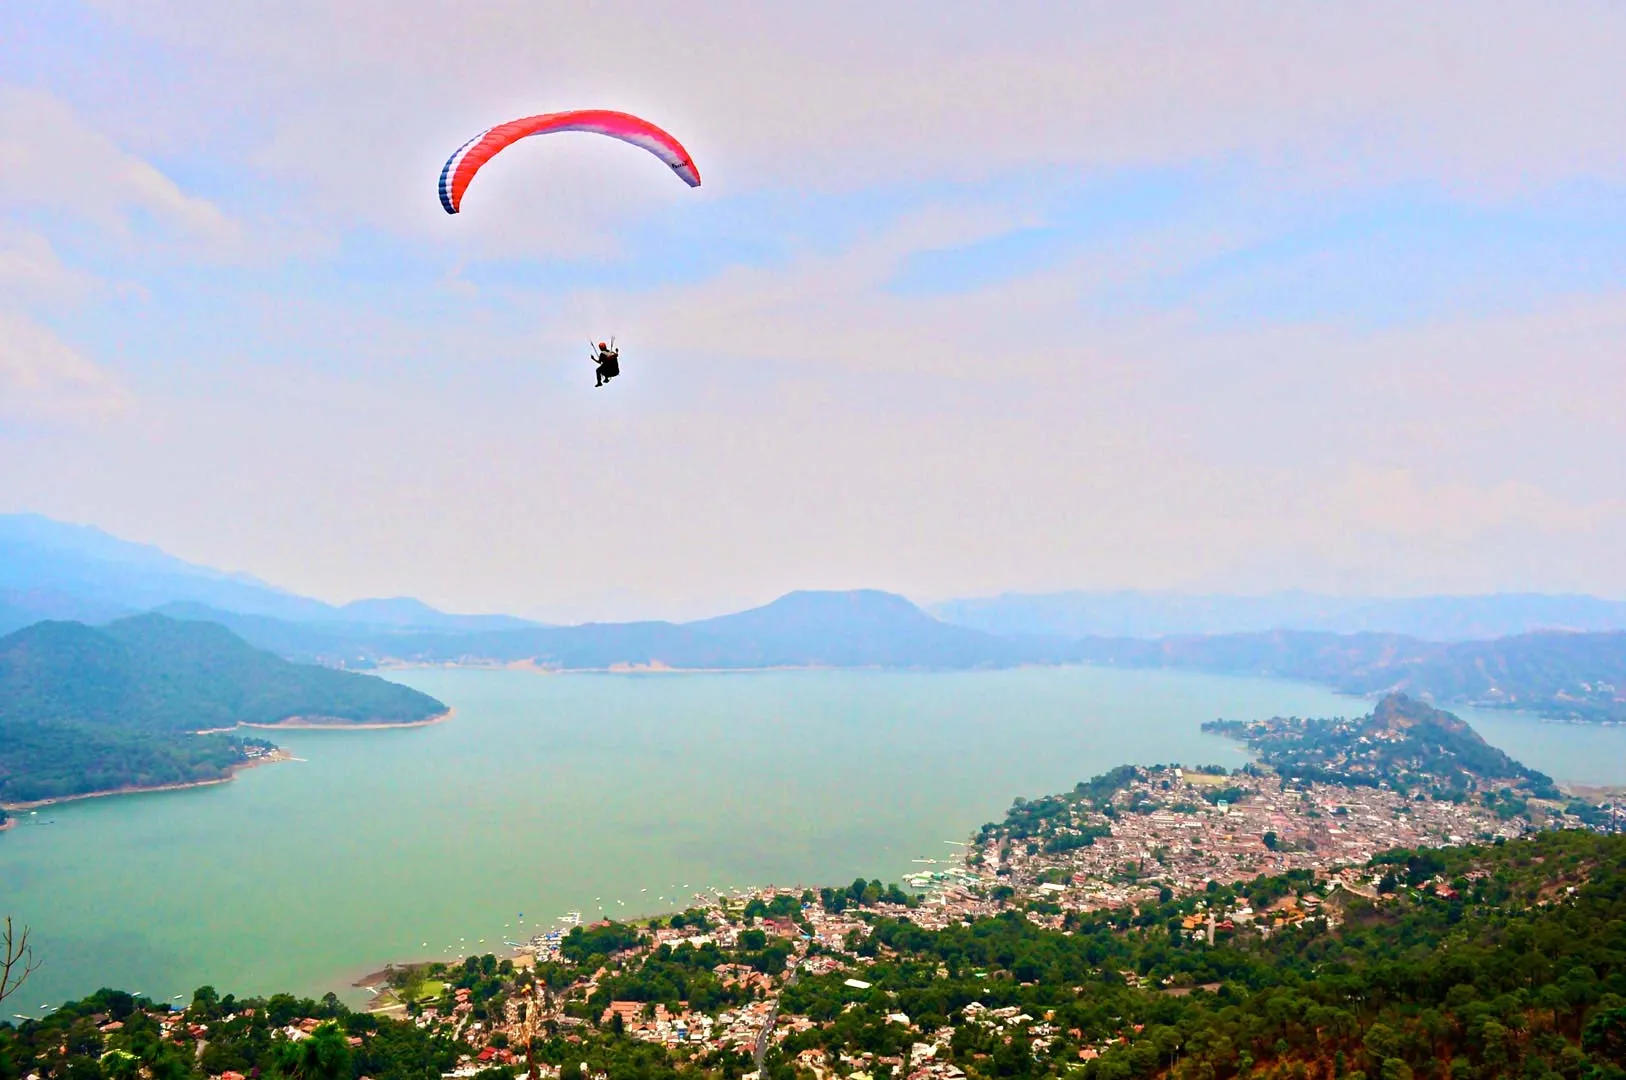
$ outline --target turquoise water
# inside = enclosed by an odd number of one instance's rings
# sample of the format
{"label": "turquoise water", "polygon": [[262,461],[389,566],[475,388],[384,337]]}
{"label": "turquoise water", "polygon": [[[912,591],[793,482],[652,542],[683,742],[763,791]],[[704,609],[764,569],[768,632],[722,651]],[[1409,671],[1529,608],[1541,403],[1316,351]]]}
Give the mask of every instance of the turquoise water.
{"label": "turquoise water", "polygon": [[[225,786],[57,805],[0,837],[0,909],[32,925],[45,965],[6,1011],[27,1012],[107,984],[166,998],[207,982],[236,993],[333,990],[386,961],[499,949],[512,940],[570,910],[615,915],[654,912],[703,887],[851,881],[857,875],[900,879],[917,856],[938,857],[984,821],[1000,816],[1013,797],[1057,791],[1122,762],[1242,763],[1237,747],[1197,730],[1206,718],[1357,713],[1364,704],[1314,687],[1276,681],[1155,672],[1055,668],[956,674],[876,672],[549,676],[517,671],[412,671],[392,675],[457,707],[455,719],[432,727],[391,731],[279,732],[276,740],[303,760],[247,771]],[[1562,779],[1626,781],[1626,730],[1547,726],[1513,714],[1467,714],[1494,743]]]}

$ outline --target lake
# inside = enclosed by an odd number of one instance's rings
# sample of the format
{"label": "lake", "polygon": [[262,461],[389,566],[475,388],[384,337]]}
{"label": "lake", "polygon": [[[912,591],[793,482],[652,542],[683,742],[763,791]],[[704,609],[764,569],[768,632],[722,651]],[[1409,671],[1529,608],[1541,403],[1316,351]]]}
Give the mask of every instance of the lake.
{"label": "lake", "polygon": [[[898,881],[919,857],[937,858],[1020,796],[1055,792],[1122,762],[1243,763],[1238,746],[1198,731],[1205,719],[1363,713],[1366,704],[1313,686],[1257,679],[1080,667],[966,673],[806,671],[735,674],[544,675],[521,671],[423,670],[390,674],[455,706],[457,716],[441,725],[392,731],[285,731],[274,738],[302,760],[247,771],[231,784],[46,807],[0,838],[0,909],[33,926],[44,966],[6,1011],[24,1014],[108,984],[166,999],[210,982],[224,993],[336,991],[387,961],[498,951],[574,909],[591,918],[657,912],[704,887],[850,882],[856,875]],[[1626,782],[1626,730],[1540,724],[1525,715],[1463,712],[1495,745],[1563,780]]]}

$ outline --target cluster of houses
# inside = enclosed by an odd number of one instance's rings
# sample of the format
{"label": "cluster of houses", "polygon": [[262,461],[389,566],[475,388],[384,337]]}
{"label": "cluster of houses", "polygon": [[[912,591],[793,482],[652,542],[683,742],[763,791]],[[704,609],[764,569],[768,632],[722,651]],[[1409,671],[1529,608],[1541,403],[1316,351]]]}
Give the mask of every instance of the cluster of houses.
{"label": "cluster of houses", "polygon": [[1176,896],[1202,892],[1210,880],[1225,884],[1305,869],[1326,873],[1345,865],[1364,864],[1377,853],[1391,848],[1454,845],[1487,838],[1520,836],[1532,827],[1521,818],[1503,818],[1476,801],[1455,802],[1405,796],[1383,787],[1287,786],[1274,776],[1246,778],[1247,791],[1232,801],[1205,799],[1216,778],[1175,769],[1148,771],[1113,798],[1114,815],[1110,818],[1079,804],[1051,835],[1064,837],[1089,830],[1103,832],[1086,845],[1049,850],[1044,842],[1013,840],[998,830],[987,837],[980,851],[977,888],[951,885],[940,890],[951,912],[981,913],[994,889],[1004,886],[1014,889],[1019,900],[1046,900],[1063,910],[1093,910],[1146,904],[1169,892]]}
{"label": "cluster of houses", "polygon": [[[1499,816],[1479,803],[1410,798],[1383,787],[1286,786],[1273,776],[1217,777],[1171,768],[1144,771],[1113,796],[1110,816],[1077,801],[1039,837],[1012,837],[1006,829],[987,832],[963,862],[916,876],[926,895],[918,906],[879,904],[830,912],[798,890],[765,888],[746,896],[695,897],[708,926],[654,926],[643,940],[558,996],[527,990],[508,1002],[506,1016],[485,1030],[471,1018],[467,991],[459,991],[453,1017],[458,1034],[480,1048],[455,1076],[470,1076],[488,1066],[516,1063],[509,1046],[522,1046],[548,1023],[569,1029],[585,1022],[565,1014],[564,1002],[590,997],[611,968],[635,962],[660,945],[734,948],[748,920],[740,918],[747,901],[796,897],[799,914],[754,920],[758,927],[793,944],[788,969],[775,976],[729,961],[714,968],[724,985],[748,991],[748,1002],[712,1015],[657,1003],[611,1000],[596,1023],[672,1049],[758,1051],[812,1025],[808,1018],[778,1014],[778,993],[789,978],[851,972],[845,983],[859,992],[871,988],[851,948],[870,933],[872,916],[903,915],[926,929],[938,929],[1020,906],[1034,923],[1064,927],[1066,912],[1129,906],[1194,895],[1198,898],[1178,923],[1178,933],[1204,940],[1245,930],[1266,935],[1314,918],[1337,926],[1344,910],[1340,892],[1380,900],[1370,857],[1389,848],[1445,845],[1524,832],[1529,823]],[[802,1050],[796,1061],[820,1080],[834,1073],[854,1079],[963,1080],[964,1072],[947,1058],[954,1027],[919,1033],[900,1012],[887,1018],[918,1035],[905,1056]],[[973,1003],[964,1008],[961,1021],[1025,1040],[1041,1055],[1058,1036],[1050,1018]],[[1235,883],[1306,868],[1313,872],[1304,886],[1255,909],[1245,898],[1209,902],[1208,882]],[[560,936],[553,932],[534,940],[525,961],[558,958]],[[1172,983],[1144,988],[1174,995],[1214,988]],[[1436,877],[1422,886],[1444,899],[1456,895],[1452,884]],[[1107,1049],[1111,1042],[1081,1048],[1079,1058],[1088,1061]],[[1070,835],[1090,838],[1077,844],[1044,842]],[[1131,985],[1145,985],[1141,975],[1123,972]],[[561,1080],[543,1065],[541,1080]]]}
{"label": "cluster of houses", "polygon": [[629,1001],[612,1001],[600,1017],[601,1026],[609,1026],[619,1017],[625,1032],[635,1038],[672,1047],[688,1044],[708,1044],[714,1042],[714,1030],[722,1021],[720,1017],[717,1021],[702,1013],[693,1013],[681,1005],[677,1013],[670,1012],[664,1004]]}

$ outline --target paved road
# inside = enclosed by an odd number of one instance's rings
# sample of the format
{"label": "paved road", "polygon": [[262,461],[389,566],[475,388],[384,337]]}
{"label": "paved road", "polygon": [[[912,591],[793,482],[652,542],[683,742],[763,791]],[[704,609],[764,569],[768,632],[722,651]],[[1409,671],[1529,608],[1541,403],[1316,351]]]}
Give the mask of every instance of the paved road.
{"label": "paved road", "polygon": [[[776,999],[758,1035],[753,1052],[755,1069],[760,1074],[773,1031],[776,1025],[779,1008],[778,1000]],[[786,988],[794,983],[799,971],[793,966],[789,970],[785,984]]]}

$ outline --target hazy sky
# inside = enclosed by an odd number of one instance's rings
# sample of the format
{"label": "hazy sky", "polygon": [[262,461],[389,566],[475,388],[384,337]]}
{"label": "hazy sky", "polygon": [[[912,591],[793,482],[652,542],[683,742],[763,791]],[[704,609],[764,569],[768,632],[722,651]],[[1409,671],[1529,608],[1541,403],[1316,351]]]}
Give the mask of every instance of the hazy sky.
{"label": "hazy sky", "polygon": [[[153,2],[0,4],[0,507],[78,521],[332,600],[409,592],[442,606],[567,618],[708,613],[798,587],[884,586],[923,599],[1013,589],[1128,587],[1405,593],[1515,589],[1626,592],[1626,5],[1574,3],[801,3]],[[693,192],[640,150],[582,134],[530,140],[482,172],[455,218],[439,210],[434,185],[445,156],[482,127],[516,116],[579,106],[642,113],[685,141],[706,181]],[[585,341],[613,333],[624,346],[624,378],[594,390]]]}

